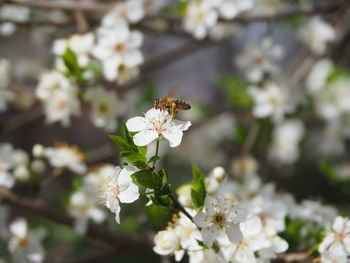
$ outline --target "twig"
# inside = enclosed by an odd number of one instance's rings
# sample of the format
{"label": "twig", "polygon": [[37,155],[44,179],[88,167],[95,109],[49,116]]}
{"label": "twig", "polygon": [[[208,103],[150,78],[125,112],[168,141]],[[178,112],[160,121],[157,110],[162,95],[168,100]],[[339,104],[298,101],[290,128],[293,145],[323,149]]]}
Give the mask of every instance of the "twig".
{"label": "twig", "polygon": [[287,253],[279,254],[277,259],[272,262],[276,262],[287,263],[296,262],[311,262],[314,258],[310,256],[311,255],[307,252],[297,252],[295,253]]}
{"label": "twig", "polygon": [[232,20],[235,22],[242,23],[247,23],[258,22],[262,21],[269,22],[297,15],[303,15],[308,16],[318,14],[332,13],[350,4],[349,0],[342,1],[344,2],[319,6],[315,6],[308,8],[297,8],[290,10],[280,11],[275,13],[265,14],[250,16],[238,17]]}
{"label": "twig", "polygon": [[[255,15],[237,17],[231,20],[230,21],[240,23],[249,23],[263,21],[271,21],[286,18],[291,16],[300,15],[310,15],[327,13],[331,13],[349,4],[350,2],[349,0],[342,1],[344,2],[319,6],[315,6],[308,8],[297,8],[290,10],[286,10],[275,13],[271,13]],[[5,0],[5,3],[9,3],[26,6],[47,9],[61,10],[73,12],[77,11],[77,10],[89,12],[102,12],[104,13],[110,10],[110,5],[98,2],[86,2],[79,3],[71,1],[51,1],[51,2],[40,0]],[[165,19],[170,22],[175,23],[181,21],[181,17],[176,16],[162,15],[157,15],[148,18],[153,19]],[[224,22],[228,22],[229,20],[224,20]]]}
{"label": "twig", "polygon": [[259,131],[259,125],[258,121],[252,118],[251,122],[252,122],[250,127],[248,135],[242,147],[242,153],[241,151],[242,156],[244,156],[248,155],[251,150],[253,146]]}
{"label": "twig", "polygon": [[[0,202],[7,205],[30,212],[36,215],[62,225],[72,227],[74,223],[74,219],[63,212],[57,211],[45,206],[41,200],[30,200],[26,198],[21,198],[6,188],[0,187]],[[148,239],[144,237],[137,239],[120,233],[116,234],[111,230],[95,224],[91,223],[90,222],[86,236],[92,239],[98,240],[112,248],[119,253],[124,253],[132,251],[151,251],[151,245]]]}
{"label": "twig", "polygon": [[110,9],[110,5],[108,4],[93,2],[88,1],[84,1],[80,3],[72,1],[55,1],[33,0],[5,0],[5,3],[9,3],[19,5],[38,8],[58,10],[74,12],[76,11],[95,12],[106,12]]}
{"label": "twig", "polygon": [[28,111],[23,111],[19,113],[13,117],[2,126],[0,126],[0,137],[9,134],[18,129],[26,125],[39,119],[43,116],[42,111],[41,105],[36,105]]}
{"label": "twig", "polygon": [[178,201],[176,197],[174,197],[171,193],[169,196],[171,200],[172,200],[174,204],[174,208],[180,211],[187,217],[195,224],[196,224],[193,219],[193,218],[186,210]]}
{"label": "twig", "polygon": [[6,18],[7,19],[1,18],[0,19],[0,23],[4,23],[6,22],[13,23],[17,25],[30,27],[33,26],[52,26],[61,27],[70,25],[71,21],[70,19],[61,22],[50,20],[36,20],[22,21],[18,21],[14,19]]}

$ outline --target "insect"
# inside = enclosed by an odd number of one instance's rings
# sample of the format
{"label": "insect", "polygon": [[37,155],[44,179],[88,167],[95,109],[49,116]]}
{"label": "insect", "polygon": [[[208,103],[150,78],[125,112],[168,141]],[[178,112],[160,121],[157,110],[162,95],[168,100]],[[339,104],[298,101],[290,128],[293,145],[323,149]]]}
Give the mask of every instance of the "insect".
{"label": "insect", "polygon": [[[191,109],[191,105],[187,102],[183,100],[171,97],[170,94],[167,96],[162,98],[156,99],[155,98],[154,104],[154,108],[163,110],[168,111],[172,118],[176,117],[178,110],[187,110]],[[173,91],[173,90],[174,89],[170,90]]]}

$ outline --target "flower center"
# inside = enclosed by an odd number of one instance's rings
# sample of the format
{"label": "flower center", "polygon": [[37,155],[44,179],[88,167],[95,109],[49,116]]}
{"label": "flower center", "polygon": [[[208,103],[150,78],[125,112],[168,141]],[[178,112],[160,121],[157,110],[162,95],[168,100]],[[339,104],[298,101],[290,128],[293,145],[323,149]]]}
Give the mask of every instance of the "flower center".
{"label": "flower center", "polygon": [[344,232],[338,232],[337,234],[336,232],[335,239],[337,242],[341,242],[345,239],[346,235]]}
{"label": "flower center", "polygon": [[218,213],[214,215],[212,219],[212,223],[219,225],[221,227],[223,227],[226,221],[225,215],[221,213]]}
{"label": "flower center", "polygon": [[114,46],[116,47],[114,47],[116,52],[120,53],[124,51],[124,44],[123,43],[119,43]]}
{"label": "flower center", "polygon": [[107,107],[105,104],[100,104],[99,107],[99,111],[103,114],[105,114],[106,113],[108,108]]}
{"label": "flower center", "polygon": [[26,248],[29,244],[29,241],[27,237],[23,237],[25,238],[21,238],[18,243],[18,246],[22,248]]}
{"label": "flower center", "polygon": [[260,56],[256,57],[255,57],[253,61],[254,63],[255,64],[260,65],[264,62],[264,58]]}
{"label": "flower center", "polygon": [[58,103],[56,109],[58,110],[62,110],[66,109],[68,105],[68,101],[67,100],[63,100],[59,102]]}
{"label": "flower center", "polygon": [[201,22],[202,21],[203,21],[205,16],[204,12],[198,12],[196,16],[197,21]]}

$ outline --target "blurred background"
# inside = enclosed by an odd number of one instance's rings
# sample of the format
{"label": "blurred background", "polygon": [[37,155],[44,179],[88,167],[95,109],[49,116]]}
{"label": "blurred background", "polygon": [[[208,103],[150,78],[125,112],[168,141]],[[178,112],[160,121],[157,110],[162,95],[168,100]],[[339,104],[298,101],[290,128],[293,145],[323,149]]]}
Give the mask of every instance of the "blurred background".
{"label": "blurred background", "polygon": [[[96,126],[91,119],[92,106],[82,101],[80,115],[71,117],[70,125],[66,127],[58,122],[48,124],[44,102],[36,97],[36,91],[43,74],[54,69],[58,55],[53,52],[54,41],[71,35],[97,31],[104,17],[119,1],[36,1],[0,0],[0,59],[6,59],[10,63],[9,88],[15,95],[0,116],[0,143],[8,143],[31,154],[34,144],[51,147],[58,141],[78,146],[86,155],[86,165],[91,166],[101,163],[119,164],[118,150],[110,140],[108,134],[121,134],[123,122],[150,109],[155,98],[163,97],[175,91],[174,97],[186,100],[192,106],[191,110],[179,113],[178,119],[191,121],[192,125],[179,147],[172,149],[164,142],[160,146],[161,165],[168,170],[171,183],[177,187],[191,179],[191,164],[196,164],[205,174],[217,166],[223,166],[230,177],[235,176],[234,160],[247,155],[254,157],[258,162],[258,173],[263,181],[275,182],[279,190],[292,193],[298,201],[306,198],[334,204],[347,210],[350,195],[349,128],[350,99],[340,103],[340,98],[350,98],[349,64],[350,52],[350,1],[340,0],[255,0],[254,5],[231,19],[218,18],[215,29],[207,27],[207,34],[199,39],[186,25],[190,1],[157,1],[155,11],[144,15],[139,21],[130,24],[130,30],[138,30],[143,34],[142,52],[143,62],[139,67],[139,74],[123,84],[104,78],[102,73],[96,79],[76,84],[80,91],[97,85],[117,95],[118,115],[116,128],[108,130]],[[35,224],[47,226],[50,230],[46,245],[47,262],[97,262],[101,258],[106,262],[160,262],[158,257],[151,252],[115,255],[103,245],[75,234],[73,230],[64,226],[57,226],[44,219],[34,217]],[[41,178],[50,178],[43,187],[36,182],[15,184],[13,191],[27,198],[39,198],[58,211],[66,207],[70,194],[80,181],[71,171],[64,171],[53,177],[55,169],[47,168]],[[150,230],[164,228],[172,212],[156,207],[143,207],[147,200],[143,199],[136,204],[123,206],[122,225],[116,225],[111,218],[108,222],[109,227],[131,236]],[[285,92],[282,104],[275,103],[273,93],[257,95],[254,89],[267,89],[267,85],[274,85]],[[341,92],[331,91],[326,87],[322,94],[319,89],[332,84],[316,84],[323,79],[330,80],[334,78],[346,79]],[[332,66],[327,76],[326,70],[315,70],[316,65],[326,58]],[[34,216],[19,208],[11,211],[11,218],[20,215]],[[325,42],[325,49],[317,48],[315,43]],[[298,121],[290,125],[283,126],[288,120]],[[322,20],[321,25],[316,25],[315,18]],[[9,30],[5,24],[11,24],[15,29]],[[154,145],[149,145],[149,153],[154,151]],[[323,109],[328,109],[332,114],[324,114]],[[6,74],[0,71],[0,80]]]}

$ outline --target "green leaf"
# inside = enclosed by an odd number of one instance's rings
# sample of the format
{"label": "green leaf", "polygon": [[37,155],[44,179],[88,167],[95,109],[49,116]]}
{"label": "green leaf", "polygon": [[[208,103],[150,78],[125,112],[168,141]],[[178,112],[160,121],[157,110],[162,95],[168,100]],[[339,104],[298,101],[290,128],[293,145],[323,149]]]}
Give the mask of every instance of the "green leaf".
{"label": "green leaf", "polygon": [[186,14],[189,1],[179,1],[174,5],[172,6],[166,10],[168,14],[177,15],[185,16],[184,15]]}
{"label": "green leaf", "polygon": [[161,176],[161,181],[163,186],[167,185],[168,177],[168,176],[165,170],[163,169],[162,168],[159,172],[160,178]]}
{"label": "green leaf", "polygon": [[147,154],[147,146],[137,146],[137,149],[139,153],[143,156],[146,156]]}
{"label": "green leaf", "polygon": [[232,106],[240,108],[249,108],[253,106],[253,101],[250,95],[248,94],[247,89],[247,84],[244,80],[237,77],[227,76],[222,76],[219,80],[219,87],[226,93],[228,101]]}
{"label": "green leaf", "polygon": [[206,194],[204,179],[204,175],[200,172],[199,168],[195,165],[192,166],[193,181],[191,189],[191,196],[194,208],[200,209],[203,207]]}
{"label": "green leaf", "polygon": [[153,204],[164,207],[170,207],[172,203],[172,202],[168,195],[164,195],[160,196],[152,196],[150,197],[153,203]]}
{"label": "green leaf", "polygon": [[155,156],[157,155],[153,156],[148,160],[147,164],[155,164],[159,159],[160,161],[160,156]]}
{"label": "green leaf", "polygon": [[279,20],[280,23],[285,25],[288,26],[295,27],[300,26],[306,22],[307,20],[306,16],[304,15],[293,15],[295,16],[290,16]]}
{"label": "green leaf", "polygon": [[109,135],[109,137],[121,151],[125,151],[134,152],[132,146],[129,145],[127,141],[120,137],[115,135]]}
{"label": "green leaf", "polygon": [[155,172],[148,170],[140,170],[142,171],[135,172],[135,173],[131,175],[132,180],[137,184],[144,187],[152,189],[157,189],[161,188],[162,184],[161,178],[159,174]]}
{"label": "green leaf", "polygon": [[336,182],[338,178],[337,173],[337,172],[329,163],[325,161],[321,161],[319,164],[319,167],[321,171],[326,177],[327,178],[332,182]]}
{"label": "green leaf", "polygon": [[65,64],[65,65],[71,74],[76,75],[76,73],[81,73],[81,69],[78,63],[76,55],[70,48],[67,48],[65,52],[62,57]]}
{"label": "green leaf", "polygon": [[123,163],[130,164],[142,169],[143,168],[145,168],[147,159],[142,155],[140,153],[130,152],[123,151],[120,155]]}

